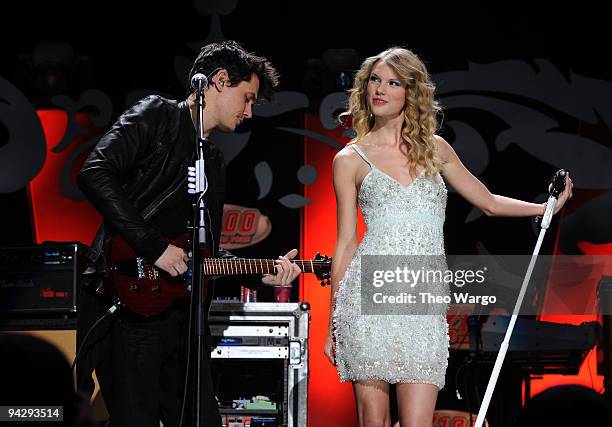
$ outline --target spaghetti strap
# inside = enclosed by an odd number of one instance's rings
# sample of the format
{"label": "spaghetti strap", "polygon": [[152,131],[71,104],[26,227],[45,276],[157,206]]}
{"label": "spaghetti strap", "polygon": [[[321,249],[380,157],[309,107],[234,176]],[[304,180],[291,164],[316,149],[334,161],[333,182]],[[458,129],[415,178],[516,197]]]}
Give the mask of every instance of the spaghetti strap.
{"label": "spaghetti strap", "polygon": [[368,163],[368,164],[371,168],[375,168],[375,167],[372,162],[368,159],[364,152],[355,144],[352,144],[351,147],[362,157],[364,161]]}

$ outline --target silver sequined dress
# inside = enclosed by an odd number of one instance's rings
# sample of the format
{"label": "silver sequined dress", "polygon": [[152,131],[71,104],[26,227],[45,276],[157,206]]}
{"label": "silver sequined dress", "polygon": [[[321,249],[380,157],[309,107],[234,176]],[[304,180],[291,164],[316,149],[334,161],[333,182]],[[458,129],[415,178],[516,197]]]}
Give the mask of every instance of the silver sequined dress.
{"label": "silver sequined dress", "polygon": [[435,384],[440,390],[444,385],[449,343],[447,321],[445,314],[425,315],[381,315],[361,314],[361,255],[444,255],[443,228],[447,195],[447,190],[440,175],[436,174],[433,180],[429,179],[422,173],[407,187],[378,169],[372,164],[359,147],[352,145],[356,152],[369,164],[371,169],[362,182],[358,198],[367,228],[366,232],[339,285],[333,319],[336,348],[336,363],[341,382],[374,379],[394,383],[402,382]]}

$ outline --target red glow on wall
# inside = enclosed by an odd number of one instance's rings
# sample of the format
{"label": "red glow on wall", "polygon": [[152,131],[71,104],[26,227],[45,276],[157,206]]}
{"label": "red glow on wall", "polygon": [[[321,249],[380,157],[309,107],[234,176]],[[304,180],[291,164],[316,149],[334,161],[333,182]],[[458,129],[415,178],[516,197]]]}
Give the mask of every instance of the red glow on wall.
{"label": "red glow on wall", "polygon": [[48,241],[78,241],[89,244],[101,222],[101,218],[91,205],[85,200],[80,201],[69,198],[61,190],[61,176],[66,163],[73,154],[77,156],[69,172],[71,183],[76,188],[76,176],[83,162],[90,150],[86,150],[78,156],[75,152],[94,135],[101,131],[92,125],[88,114],[78,113],[75,118],[76,122],[89,131],[74,138],[66,149],[58,153],[52,151],[60,142],[65,134],[68,122],[68,117],[65,111],[57,110],[43,110],[37,112],[42,125],[45,137],[47,153],[45,162],[39,174],[27,184],[30,200],[35,243],[41,243]]}
{"label": "red glow on wall", "polygon": [[578,242],[578,246],[582,252],[586,254],[593,255],[612,255],[612,243],[602,244],[596,244],[588,242]]}
{"label": "red glow on wall", "polygon": [[[577,384],[589,387],[599,392],[604,390],[604,380],[603,375],[597,375],[597,346],[588,353],[577,375],[543,375],[541,379],[535,379],[531,381],[531,395],[533,396],[553,386],[567,384]],[[588,305],[596,304],[596,296],[597,285],[602,275],[612,275],[612,265],[606,263],[586,272],[582,278],[582,285],[579,290],[580,294],[571,295],[572,289],[568,289],[565,294],[560,293],[557,286],[555,294],[569,304],[574,300],[586,300]],[[554,302],[547,294],[543,301],[542,314],[537,320],[577,325],[585,322],[599,320],[596,314],[582,315],[555,315]],[[581,205],[601,194],[601,190],[594,191],[575,191],[575,197],[568,202],[561,213],[562,217],[570,214]],[[602,244],[596,244],[588,242],[577,242],[577,246],[585,255],[612,255],[612,243]],[[556,276],[554,270],[555,266],[553,262],[547,285],[547,290],[556,285],[554,281]],[[559,235],[556,235],[554,255],[563,255],[558,246]],[[589,290],[585,296],[584,290]]]}
{"label": "red glow on wall", "polygon": [[[330,287],[321,287],[313,275],[303,275],[300,300],[311,302],[311,317],[309,339],[309,364],[310,372],[308,402],[308,427],[350,426],[356,424],[354,400],[351,383],[339,383],[337,371],[326,358],[323,352],[328,329]],[[326,144],[307,137],[305,141],[304,163],[315,167],[317,171],[317,180],[312,184],[304,187],[304,196],[313,201],[303,209],[302,220],[302,228],[301,253],[307,258],[311,258],[317,251],[331,256],[334,250],[336,235],[336,206],[332,180],[332,162],[337,150]],[[342,130],[328,130],[323,128],[317,116],[306,114],[304,128],[345,143],[349,140],[341,137]],[[364,229],[363,222],[360,217],[359,233],[361,238]]]}

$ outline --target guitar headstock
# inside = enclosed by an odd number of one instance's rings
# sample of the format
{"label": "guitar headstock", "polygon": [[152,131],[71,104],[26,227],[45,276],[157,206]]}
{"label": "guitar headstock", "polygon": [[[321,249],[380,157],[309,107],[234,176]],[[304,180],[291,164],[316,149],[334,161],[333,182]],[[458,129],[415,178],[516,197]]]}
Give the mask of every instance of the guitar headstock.
{"label": "guitar headstock", "polygon": [[322,286],[331,285],[331,268],[332,258],[326,255],[321,255],[318,251],[313,259],[313,272],[320,281]]}

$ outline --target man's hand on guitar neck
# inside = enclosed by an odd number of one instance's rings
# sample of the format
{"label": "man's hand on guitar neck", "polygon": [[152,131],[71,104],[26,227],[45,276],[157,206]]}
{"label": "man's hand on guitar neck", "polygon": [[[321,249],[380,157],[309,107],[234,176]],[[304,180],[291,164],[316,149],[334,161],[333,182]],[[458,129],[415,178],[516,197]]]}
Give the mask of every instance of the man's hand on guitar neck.
{"label": "man's hand on guitar neck", "polygon": [[173,277],[175,277],[186,272],[188,268],[187,262],[190,260],[184,250],[171,244],[170,243],[166,249],[153,265],[167,272]]}
{"label": "man's hand on guitar neck", "polygon": [[300,275],[302,271],[297,264],[291,262],[290,260],[294,258],[298,253],[297,249],[293,249],[284,256],[279,256],[279,260],[275,260],[276,275],[264,274],[262,278],[262,283],[273,286],[290,286],[294,279]]}

